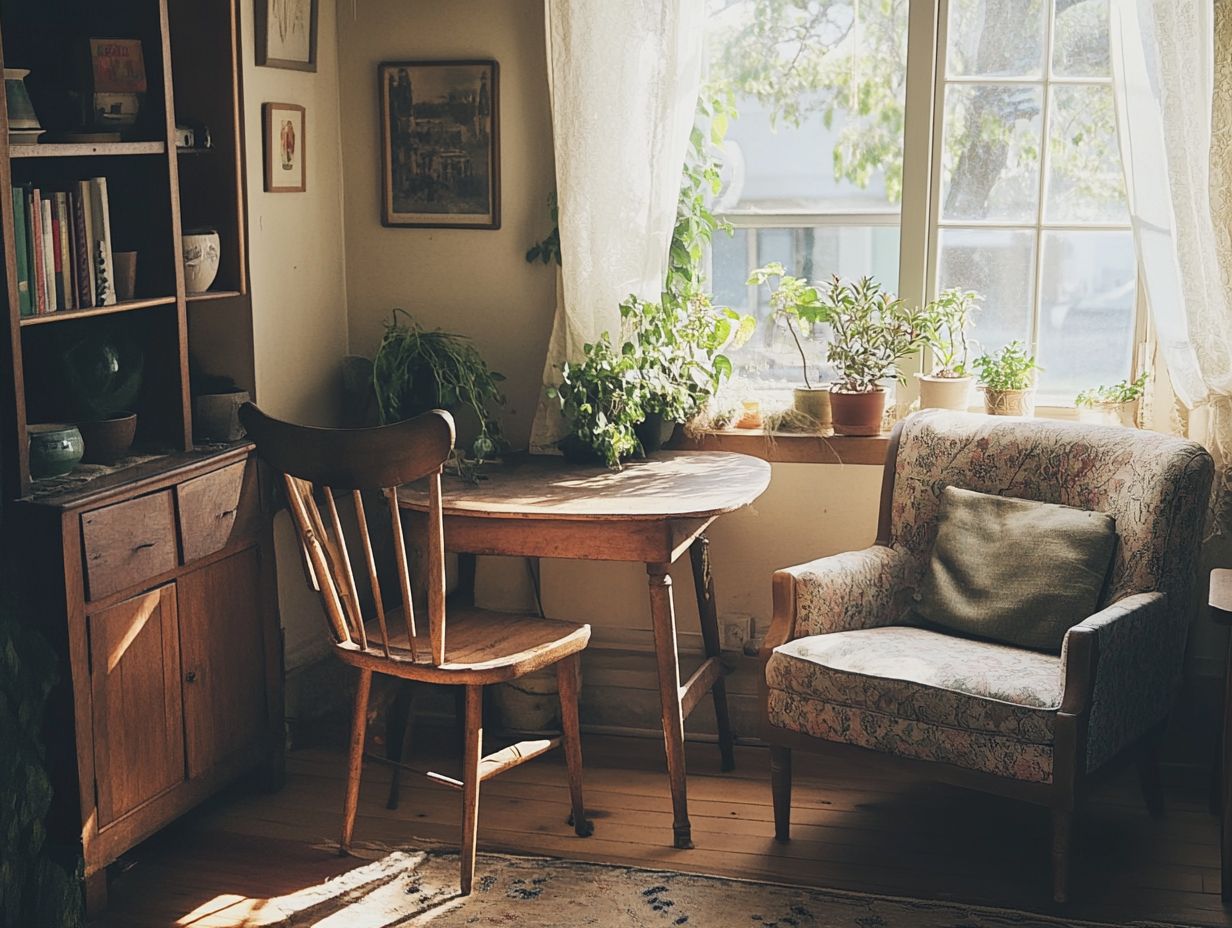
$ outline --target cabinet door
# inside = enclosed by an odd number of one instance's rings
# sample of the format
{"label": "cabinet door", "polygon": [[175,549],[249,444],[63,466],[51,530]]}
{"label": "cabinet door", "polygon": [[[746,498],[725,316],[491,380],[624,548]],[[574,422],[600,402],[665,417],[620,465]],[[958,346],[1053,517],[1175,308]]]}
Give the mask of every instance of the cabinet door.
{"label": "cabinet door", "polygon": [[214,765],[245,749],[258,747],[268,729],[259,552],[255,546],[183,576],[177,581],[184,674],[184,708],[189,777],[194,778],[208,772]]}
{"label": "cabinet door", "polygon": [[89,616],[90,664],[93,717],[93,740],[100,829],[185,779],[185,753],[182,720],[179,637],[177,625],[175,584],[169,584]]}

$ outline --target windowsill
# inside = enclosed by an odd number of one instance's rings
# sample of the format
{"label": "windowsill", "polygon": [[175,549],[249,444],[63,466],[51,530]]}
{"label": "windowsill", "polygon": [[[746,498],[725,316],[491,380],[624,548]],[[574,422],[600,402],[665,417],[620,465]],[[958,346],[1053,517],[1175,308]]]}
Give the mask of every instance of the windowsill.
{"label": "windowsill", "polygon": [[781,432],[769,434],[760,429],[732,429],[705,432],[692,437],[680,435],[671,443],[674,449],[736,452],[751,455],[773,463],[851,464],[881,466],[885,463],[889,440],[889,433],[873,436],[840,436],[824,437],[817,435]]}

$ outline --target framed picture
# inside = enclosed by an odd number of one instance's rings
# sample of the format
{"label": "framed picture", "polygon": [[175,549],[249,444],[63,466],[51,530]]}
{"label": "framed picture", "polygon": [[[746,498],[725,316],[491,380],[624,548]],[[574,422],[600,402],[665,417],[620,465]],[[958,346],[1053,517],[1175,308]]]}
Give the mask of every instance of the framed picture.
{"label": "framed picture", "polygon": [[305,108],[299,105],[283,103],[264,103],[263,108],[263,125],[265,174],[265,191],[273,193],[305,192],[306,188],[306,157]]}
{"label": "framed picture", "polygon": [[497,229],[500,225],[498,65],[494,60],[383,62],[378,69],[382,134],[382,221],[385,226],[448,228]]}
{"label": "framed picture", "polygon": [[316,72],[318,22],[318,0],[252,0],[255,4],[255,17],[256,65]]}

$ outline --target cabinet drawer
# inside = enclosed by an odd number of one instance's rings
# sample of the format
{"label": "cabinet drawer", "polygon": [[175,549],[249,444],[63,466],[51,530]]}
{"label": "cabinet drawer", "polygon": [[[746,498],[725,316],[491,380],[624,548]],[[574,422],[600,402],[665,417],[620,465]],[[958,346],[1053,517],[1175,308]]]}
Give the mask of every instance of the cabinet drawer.
{"label": "cabinet drawer", "polygon": [[187,564],[222,549],[234,539],[254,534],[258,525],[260,505],[255,461],[241,461],[176,486],[183,563]]}
{"label": "cabinet drawer", "polygon": [[176,567],[176,542],[173,504],[170,491],[163,491],[84,513],[81,518],[89,599],[96,600]]}

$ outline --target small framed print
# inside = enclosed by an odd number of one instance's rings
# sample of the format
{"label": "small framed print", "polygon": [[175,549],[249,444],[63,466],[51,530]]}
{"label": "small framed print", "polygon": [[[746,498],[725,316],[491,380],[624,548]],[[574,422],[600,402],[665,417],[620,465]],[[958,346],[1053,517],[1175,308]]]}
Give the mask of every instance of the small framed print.
{"label": "small framed print", "polygon": [[496,229],[500,228],[498,64],[493,60],[382,62],[378,68],[382,133],[382,223],[388,227]]}
{"label": "small framed print", "polygon": [[316,72],[318,27],[318,0],[255,0],[256,65]]}
{"label": "small framed print", "polygon": [[306,188],[306,115],[304,106],[284,103],[264,103],[263,108],[263,123],[265,174],[265,192],[284,193],[304,192]]}

